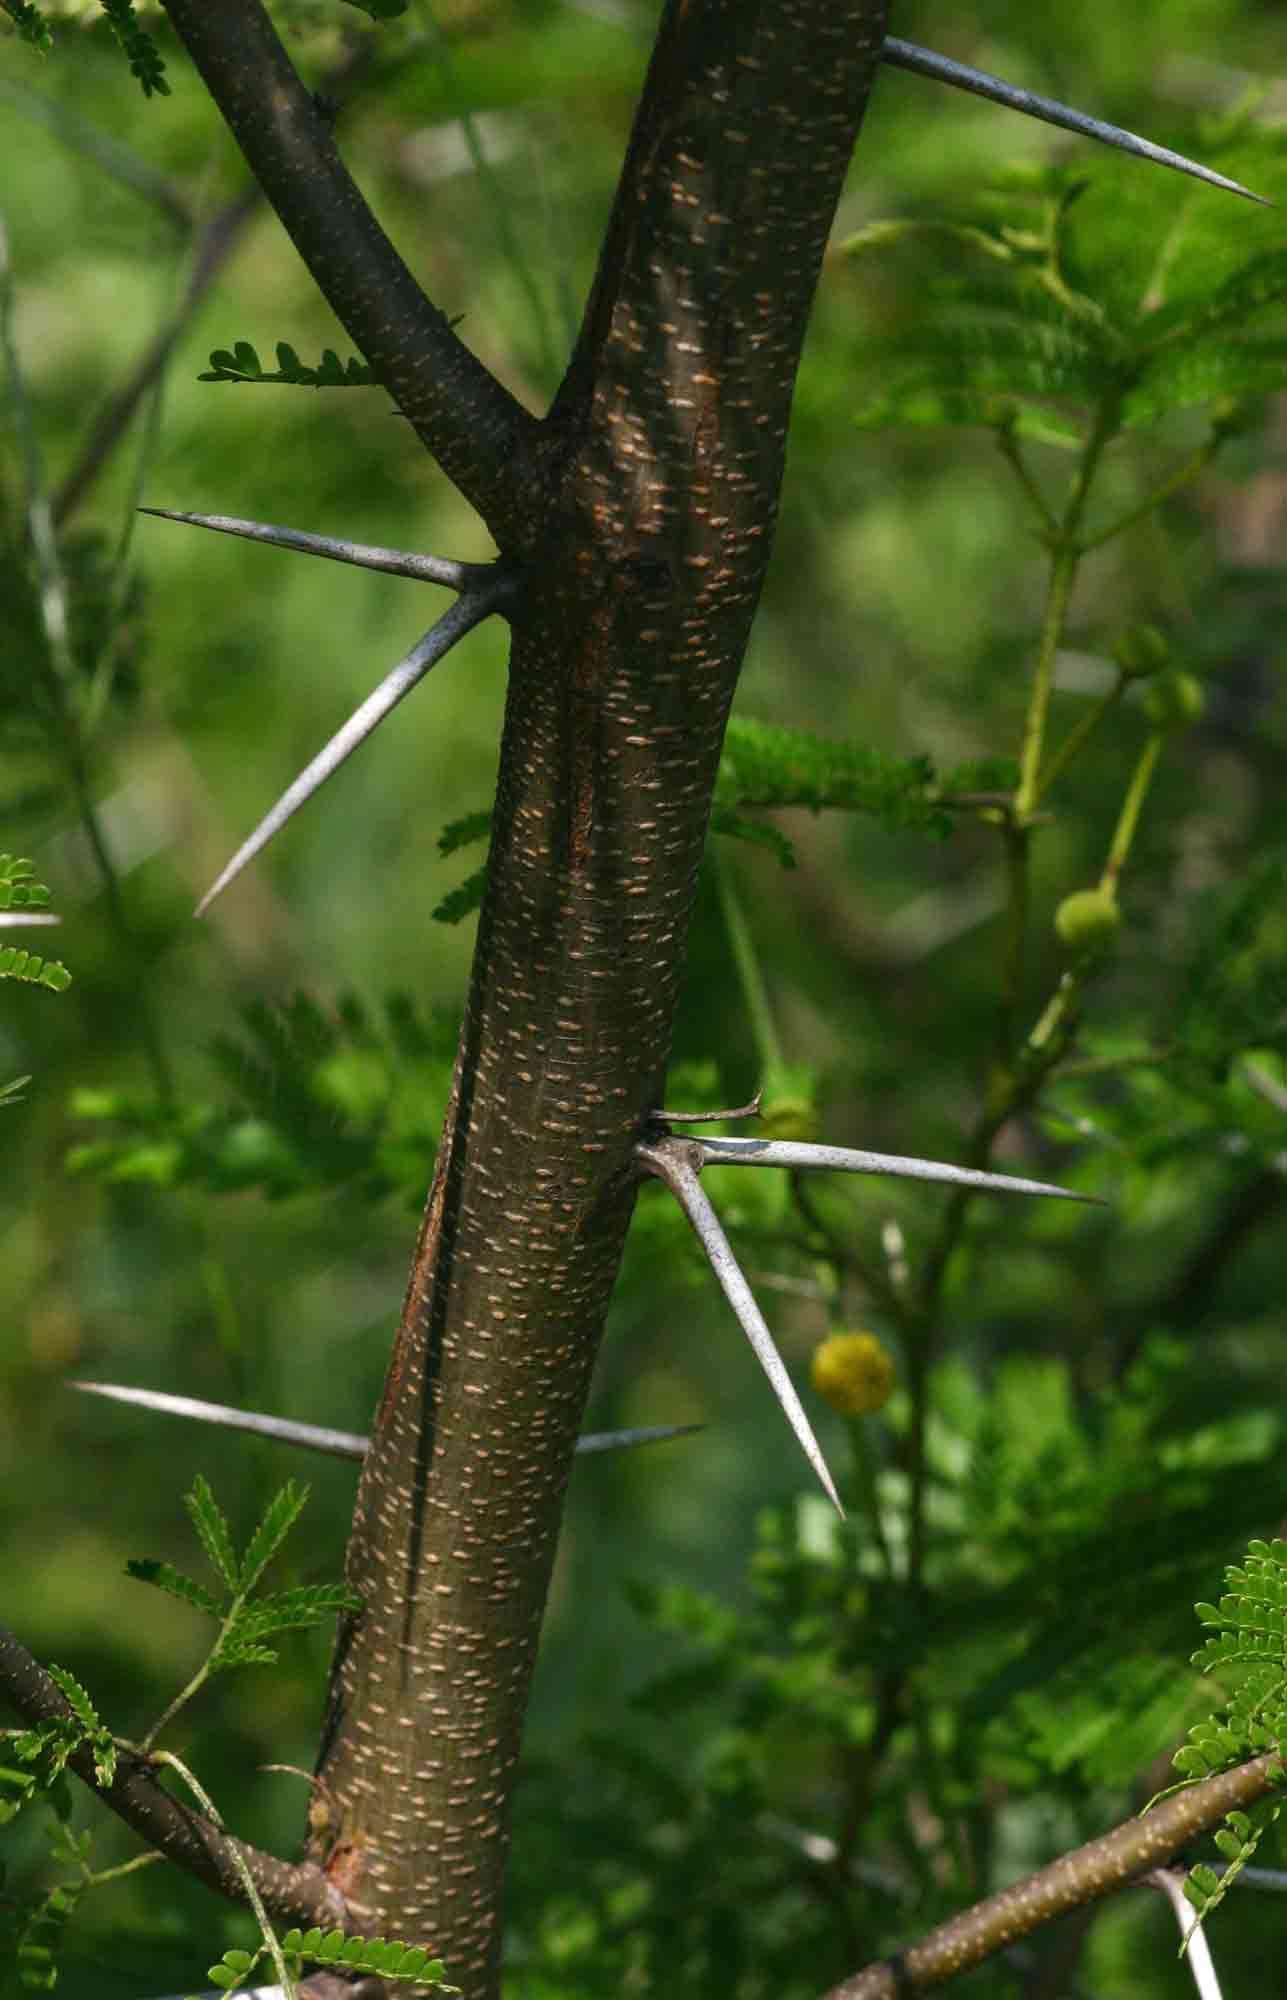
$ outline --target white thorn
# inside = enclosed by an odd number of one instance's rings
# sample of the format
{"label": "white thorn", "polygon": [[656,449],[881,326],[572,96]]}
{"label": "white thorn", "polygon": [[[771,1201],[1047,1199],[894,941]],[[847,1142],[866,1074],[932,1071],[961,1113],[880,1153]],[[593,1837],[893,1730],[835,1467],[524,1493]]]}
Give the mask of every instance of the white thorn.
{"label": "white thorn", "polygon": [[[257,1435],[350,1460],[362,1460],[369,1446],[367,1436],[303,1423],[202,1400],[143,1388],[79,1380],[68,1382],[67,1387],[131,1405]],[[576,1441],[575,1452],[579,1456],[632,1448],[666,1441],[702,1430],[701,1424],[637,1427],[585,1434]]]}
{"label": "white thorn", "polygon": [[712,1206],[701,1187],[692,1157],[702,1149],[701,1141],[662,1139],[639,1144],[637,1156],[647,1169],[663,1181],[677,1199],[701,1243],[713,1271],[773,1389],[786,1418],[829,1499],[843,1518],[844,1511],[819,1445],[770,1332]]}
{"label": "white thorn", "polygon": [[890,36],[883,44],[882,59],[891,65],[941,81],[1037,119],[1190,176],[1205,183],[1267,207],[1274,204],[1235,181],[1176,152],[1092,116],[901,39]]}
{"label": "white thorn", "polygon": [[761,1166],[800,1170],[824,1170],[889,1175],[997,1193],[1054,1197],[1098,1206],[1098,1198],[1034,1180],[910,1157],[803,1142],[729,1138],[703,1138],[692,1141],[700,1149],[703,1165]]}
{"label": "white thorn", "polygon": [[460,596],[349,718],[283,794],[242,845],[198,904],[195,914],[199,918],[310,797],[326,782],[457,641],[498,607],[509,588],[494,587]]}
{"label": "white thorn", "polygon": [[220,514],[206,514],[141,506],[137,511],[153,517],[199,527],[377,571],[440,584],[459,590],[475,589],[496,572],[493,565],[465,563],[415,552],[390,549]]}

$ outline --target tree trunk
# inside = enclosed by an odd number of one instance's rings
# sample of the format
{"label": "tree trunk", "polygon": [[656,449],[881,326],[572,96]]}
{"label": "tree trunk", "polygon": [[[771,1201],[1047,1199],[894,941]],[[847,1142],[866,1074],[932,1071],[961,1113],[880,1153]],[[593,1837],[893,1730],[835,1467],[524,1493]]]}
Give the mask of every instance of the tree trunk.
{"label": "tree trunk", "polygon": [[312,1849],[347,1898],[355,1929],[430,1943],[472,2000],[496,1993],[510,1792],[571,1455],[638,1182],[635,1143],[661,1095],[688,925],[723,732],[770,551],[794,376],[824,247],[884,34],[884,0],[668,0],[580,338],[550,417],[536,426],[493,383],[481,388],[476,463],[467,466],[471,375],[459,361],[444,415],[433,355],[423,366],[390,321],[416,310],[397,288],[372,297],[379,252],[347,266],[343,243],[298,195],[302,173],[322,186],[334,165],[257,7],[244,0],[167,0],[168,10],[328,297],[439,458],[488,518],[505,557],[522,568],[487,886],[449,1111],[384,1395],[359,1489],[347,1571],[365,1606],[340,1634],[312,1817]]}

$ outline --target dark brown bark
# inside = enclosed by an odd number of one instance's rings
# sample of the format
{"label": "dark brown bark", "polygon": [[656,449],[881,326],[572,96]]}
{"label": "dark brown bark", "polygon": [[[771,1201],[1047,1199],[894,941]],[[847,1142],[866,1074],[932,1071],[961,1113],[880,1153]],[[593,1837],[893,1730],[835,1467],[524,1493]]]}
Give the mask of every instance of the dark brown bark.
{"label": "dark brown bark", "polygon": [[[314,1863],[293,1865],[235,1839],[166,1791],[156,1772],[143,1758],[121,1751],[114,1781],[109,1788],[97,1783],[92,1752],[84,1746],[71,1754],[69,1766],[147,1843],[213,1889],[237,1901],[243,1898],[242,1878],[232,1859],[235,1852],[247,1865],[268,1911],[289,1921],[301,1920],[327,1928],[345,1925],[346,1913],[342,1898],[322,1870]],[[70,1705],[50,1675],[5,1627],[0,1626],[0,1681],[5,1699],[29,1726],[70,1716]]]}
{"label": "dark brown bark", "polygon": [[168,11],[322,289],[430,447],[522,567],[488,881],[450,1108],[381,1409],[364,1466],[347,1566],[365,1609],[342,1630],[321,1757],[312,1846],[348,1899],[353,1928],[430,1943],[473,2000],[495,1993],[510,1792],[568,1469],[637,1185],[636,1141],[661,1092],[687,931],[723,731],[769,555],[796,367],[825,243],[885,32],[882,0],[668,0],[580,341],[552,413],[539,428],[484,372],[419,295],[355,191],[255,0],[166,0]]}
{"label": "dark brown bark", "polygon": [[516,454],[537,423],[456,337],[443,313],[428,300],[371,213],[339,155],[329,117],[298,76],[259,0],[164,0],[167,12],[268,199],[333,310],[447,474],[478,510],[498,540],[512,541],[523,518]]}

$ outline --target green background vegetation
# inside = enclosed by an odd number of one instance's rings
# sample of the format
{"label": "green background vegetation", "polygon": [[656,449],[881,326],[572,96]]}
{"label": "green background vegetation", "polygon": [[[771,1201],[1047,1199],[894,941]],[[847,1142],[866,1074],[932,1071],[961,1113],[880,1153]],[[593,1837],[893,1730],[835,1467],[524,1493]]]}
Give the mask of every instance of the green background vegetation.
{"label": "green background vegetation", "polygon": [[[513,1901],[517,1993],[800,1996],[1116,1819],[1165,1780],[1166,1758],[1206,1701],[1186,1663],[1223,1562],[1287,1518],[1283,1425],[1287,962],[1282,403],[1259,396],[1208,470],[1083,564],[1055,672],[1055,741],[1112,685],[1111,645],[1128,624],[1156,624],[1207,689],[1202,722],[1166,746],[1123,881],[1118,951],[1087,991],[1079,1062],[1002,1141],[997,1161],[1108,1197],[1110,1210],[977,1203],[947,1277],[931,1425],[929,1599],[915,1608],[874,1574],[861,1508],[838,1542],[734,1326],[659,1195],[644,1198],[595,1384],[592,1424],[704,1422],[700,1438],[577,1468],[536,1689]],[[314,1487],[277,1587],[338,1574],[354,1473],[73,1395],[68,1376],[135,1382],[357,1430],[377,1397],[441,1104],[473,931],[430,916],[478,857],[438,852],[444,826],[488,805],[504,682],[500,626],[475,632],[198,926],[191,906],[262,811],[443,605],[438,592],[143,518],[124,569],[110,570],[135,497],[481,560],[488,541],[381,393],[197,382],[212,347],[350,351],[276,223],[261,209],[177,343],[149,439],[138,424],[67,526],[78,659],[97,658],[102,713],[89,744],[87,790],[119,874],[119,910],[105,892],[42,688],[13,400],[0,429],[0,841],[53,887],[71,990],[0,989],[0,1079],[34,1077],[3,1117],[0,1390],[5,1618],[40,1657],[72,1667],[122,1734],[141,1733],[200,1658],[200,1619],[124,1575],[127,1556],[191,1561],[180,1496],[204,1470],[243,1536],[287,1471]],[[952,767],[1018,754],[1048,567],[1023,496],[985,427],[855,421],[917,356],[933,311],[942,378],[969,251],[931,238],[830,259],[803,368],[776,554],[737,712]],[[344,150],[410,265],[488,363],[535,408],[552,393],[590,275],[656,13],[652,7],[465,0],[384,27],[344,122]],[[995,1045],[1006,883],[997,826],[961,813],[947,839],[853,814],[780,813],[799,866],[725,840],[717,858],[744,911],[786,1061],[808,1067],[829,1140],[961,1158]],[[46,60],[0,32],[0,209],[9,240],[12,323],[50,490],[78,464],[95,417],[183,292],[192,234],[66,142],[62,112],[113,134],[209,217],[244,185],[231,141],[161,26],[173,94],[145,104],[94,9],[71,9]],[[888,71],[865,127],[836,242],[884,217],[1037,215],[1055,182],[1021,178],[989,208],[981,191],[1012,163],[1070,163],[1090,186],[1068,213],[1073,265],[1110,315],[1132,311],[1153,283],[1191,300],[1284,242],[1282,219]],[[997,5],[899,8],[895,30],[1183,147],[1287,200],[1287,37],[1278,8],[1245,0]],[[899,1356],[898,1318],[865,1281],[896,1218],[915,1272],[945,1198],[866,1181],[817,1193],[822,1218],[856,1256],[833,1310],[808,1288],[835,1275],[786,1191],[711,1182],[797,1378],[829,1325],[872,1326]],[[264,1764],[310,1766],[329,1648],[326,1633],[285,1640],[280,1669],[219,1680],[192,1712],[181,1746],[239,1833],[288,1850],[303,1824],[305,1784]],[[87,1901],[63,1964],[69,1997],[189,1992],[246,1919],[157,1868]],[[1097,881],[1147,720],[1124,700],[1055,793],[1033,848],[1033,924],[1017,1012],[1026,1031],[1059,978],[1055,904]],[[977,1994],[1166,1996],[1187,1990],[1163,1900],[1138,1890],[962,1987]],[[762,1057],[714,874],[704,883],[677,1043],[676,1098],[737,1103],[756,1087]],[[1140,501],[1207,438],[1215,381],[1110,449],[1091,511],[1103,523]],[[1247,1891],[1212,1932],[1229,1996],[1257,1993],[1282,1954],[1282,1904]],[[373,31],[347,7],[277,9],[312,77]],[[862,1433],[896,1532],[906,1395]],[[1088,406],[1080,377],[1057,378],[1045,345],[1029,407],[1074,428]],[[271,1015],[301,989],[332,1019],[351,994],[366,1012],[330,1043],[307,1013],[283,1039]],[[1068,451],[1034,442],[1032,474],[1052,499],[1069,473]],[[899,1711],[874,1755],[888,1662],[905,1675]],[[134,1852],[131,1835],[96,1818],[100,1866]],[[851,1883],[801,1835],[854,1843]],[[813,1400],[823,1443],[847,1466],[846,1426]],[[1284,339],[1273,300],[1254,326]]]}

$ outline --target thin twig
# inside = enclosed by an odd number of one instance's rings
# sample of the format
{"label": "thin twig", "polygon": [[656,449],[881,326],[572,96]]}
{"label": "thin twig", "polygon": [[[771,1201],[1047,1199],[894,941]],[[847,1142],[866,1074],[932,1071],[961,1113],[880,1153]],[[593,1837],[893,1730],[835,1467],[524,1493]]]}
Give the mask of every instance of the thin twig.
{"label": "thin twig", "polygon": [[651,1114],[652,1119],[661,1124],[733,1122],[758,1117],[761,1109],[762,1091],[757,1091],[753,1099],[738,1107],[699,1111],[683,1112],[660,1109]]}
{"label": "thin twig", "polygon": [[186,330],[204,296],[234,250],[261,201],[258,188],[245,190],[218,210],[197,236],[183,296],[166,323],[148,341],[131,371],[100,412],[79,455],[53,497],[53,515],[58,527],[63,527],[88,496],[141,403],[162,376],[179,338]]}
{"label": "thin twig", "polygon": [[830,1990],[825,2000],[905,2000],[938,1987],[1030,1935],[1058,1917],[1114,1893],[1174,1859],[1195,1837],[1216,1827],[1231,1809],[1248,1807],[1277,1787],[1284,1768],[1277,1753],[1269,1754],[1179,1791],[1152,1808],[945,1922],[916,1943],[889,1958],[869,1966]]}

